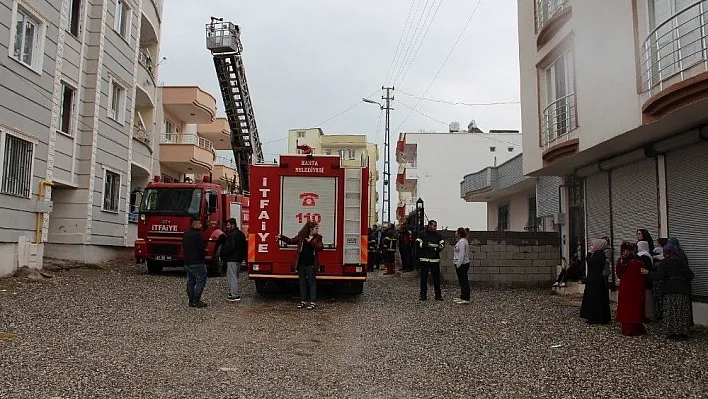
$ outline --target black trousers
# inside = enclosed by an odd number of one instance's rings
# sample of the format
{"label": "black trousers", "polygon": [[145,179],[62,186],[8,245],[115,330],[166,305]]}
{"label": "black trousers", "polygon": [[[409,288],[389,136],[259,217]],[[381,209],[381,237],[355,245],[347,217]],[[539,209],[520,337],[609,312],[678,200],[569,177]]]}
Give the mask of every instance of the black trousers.
{"label": "black trousers", "polygon": [[428,271],[432,274],[434,284],[435,296],[437,299],[442,297],[441,289],[440,268],[440,262],[432,262],[420,260],[420,299],[427,299],[428,281]]}
{"label": "black trousers", "polygon": [[456,270],[461,291],[460,299],[470,301],[470,288],[468,274],[470,264],[468,263],[463,264]]}
{"label": "black trousers", "polygon": [[413,260],[410,246],[400,246],[399,250],[401,257],[402,266],[402,270],[413,270],[414,268]]}

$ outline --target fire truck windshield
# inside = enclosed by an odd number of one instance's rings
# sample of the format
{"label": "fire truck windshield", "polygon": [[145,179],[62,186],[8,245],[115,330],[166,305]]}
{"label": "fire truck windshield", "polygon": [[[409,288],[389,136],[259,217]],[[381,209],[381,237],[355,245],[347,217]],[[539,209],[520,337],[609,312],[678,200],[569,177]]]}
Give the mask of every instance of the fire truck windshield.
{"label": "fire truck windshield", "polygon": [[201,189],[185,188],[151,188],[145,190],[140,206],[139,212],[143,214],[182,215],[199,216],[203,193]]}

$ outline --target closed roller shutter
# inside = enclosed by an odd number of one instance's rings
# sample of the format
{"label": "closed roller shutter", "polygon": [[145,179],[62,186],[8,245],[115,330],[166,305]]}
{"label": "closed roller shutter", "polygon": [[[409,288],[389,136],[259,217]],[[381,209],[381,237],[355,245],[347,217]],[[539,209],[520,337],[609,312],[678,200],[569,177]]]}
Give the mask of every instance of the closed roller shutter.
{"label": "closed roller shutter", "polygon": [[666,167],[669,235],[678,239],[689,260],[689,264],[695,275],[693,282],[693,294],[699,296],[708,297],[708,241],[705,236],[708,231],[708,143],[700,143],[689,147],[667,153],[666,160]]}
{"label": "closed roller shutter", "polygon": [[337,177],[310,177],[288,176],[282,178],[281,219],[281,234],[291,237],[295,237],[306,222],[313,221],[319,223],[319,233],[323,238],[323,244],[328,247],[335,247],[337,239],[336,231],[337,215]]}
{"label": "closed roller shutter", "polygon": [[646,159],[613,169],[611,173],[612,187],[612,200],[614,247],[618,252],[623,240],[636,240],[636,230],[642,228],[647,229],[654,239],[658,238],[658,202],[657,195],[658,191],[656,161],[652,159]]}
{"label": "closed roller shutter", "polygon": [[594,240],[605,236],[611,237],[609,189],[609,177],[607,172],[596,174],[586,177],[585,181],[586,209],[586,221],[587,239],[588,243]]}

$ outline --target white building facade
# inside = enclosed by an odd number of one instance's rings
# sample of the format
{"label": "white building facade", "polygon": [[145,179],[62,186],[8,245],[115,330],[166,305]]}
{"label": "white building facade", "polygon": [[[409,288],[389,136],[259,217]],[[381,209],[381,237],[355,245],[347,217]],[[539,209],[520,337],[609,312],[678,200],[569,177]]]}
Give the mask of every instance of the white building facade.
{"label": "white building facade", "polygon": [[163,0],[0,0],[0,54],[3,78],[0,82],[0,201],[0,252],[4,259],[13,259],[0,267],[0,274],[7,274],[20,265],[41,266],[42,255],[95,262],[114,257],[132,244],[129,233],[130,193],[136,183],[145,184],[158,164],[155,157],[154,115],[156,107],[156,79]]}
{"label": "white building facade", "polygon": [[519,0],[518,5],[524,173],[533,176],[558,176],[563,178],[561,223],[565,255],[594,238],[610,236],[617,251],[623,239],[634,239],[636,230],[644,227],[655,237],[677,237],[688,256],[691,267],[696,275],[693,286],[697,322],[708,323],[708,308],[701,301],[708,298],[708,205],[708,49],[705,38],[708,21],[705,17],[708,5],[702,1],[662,0],[637,0],[622,2],[607,0]]}
{"label": "white building facade", "polygon": [[400,133],[396,150],[396,159],[398,166],[395,184],[398,195],[396,207],[396,216],[400,223],[414,208],[419,198],[423,200],[426,217],[437,220],[439,228],[455,229],[459,227],[467,227],[473,230],[487,230],[487,206],[482,203],[468,203],[460,197],[460,182],[469,171],[502,164],[521,152],[521,134],[517,131],[492,130],[487,134],[474,127],[473,132],[465,131],[457,131],[442,133]]}

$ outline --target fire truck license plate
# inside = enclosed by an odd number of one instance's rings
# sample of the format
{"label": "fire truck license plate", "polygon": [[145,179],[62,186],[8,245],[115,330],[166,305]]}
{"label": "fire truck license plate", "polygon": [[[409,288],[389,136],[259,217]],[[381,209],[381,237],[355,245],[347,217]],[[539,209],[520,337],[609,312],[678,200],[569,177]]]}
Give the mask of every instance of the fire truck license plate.
{"label": "fire truck license plate", "polygon": [[154,258],[157,260],[172,260],[172,257],[170,256],[160,255],[158,255]]}

